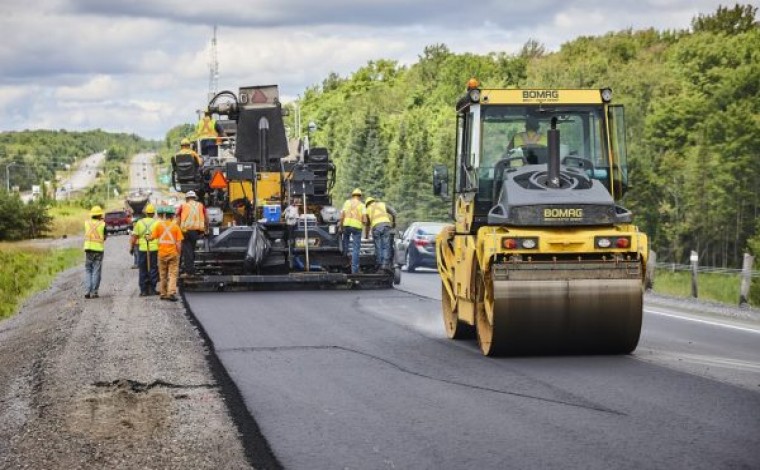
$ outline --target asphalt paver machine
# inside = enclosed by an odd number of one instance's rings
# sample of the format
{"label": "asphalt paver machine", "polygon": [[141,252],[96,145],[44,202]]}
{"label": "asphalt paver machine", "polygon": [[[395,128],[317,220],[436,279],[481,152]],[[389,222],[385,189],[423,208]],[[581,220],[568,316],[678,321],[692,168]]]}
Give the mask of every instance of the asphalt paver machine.
{"label": "asphalt paver machine", "polygon": [[[177,191],[195,191],[208,210],[209,234],[196,246],[195,257],[196,274],[181,280],[184,290],[235,290],[325,288],[390,288],[398,278],[398,271],[376,270],[374,247],[368,240],[362,243],[359,273],[350,274],[350,259],[344,251],[339,225],[340,210],[334,206],[331,192],[335,181],[336,169],[326,148],[310,147],[307,138],[289,147],[277,85],[241,87],[237,94],[230,91],[220,92],[209,101],[208,111],[216,116],[220,134],[213,146],[198,144],[203,162],[200,166],[190,156],[176,157],[173,178]],[[298,208],[298,214],[289,220],[284,216],[289,205]]]}

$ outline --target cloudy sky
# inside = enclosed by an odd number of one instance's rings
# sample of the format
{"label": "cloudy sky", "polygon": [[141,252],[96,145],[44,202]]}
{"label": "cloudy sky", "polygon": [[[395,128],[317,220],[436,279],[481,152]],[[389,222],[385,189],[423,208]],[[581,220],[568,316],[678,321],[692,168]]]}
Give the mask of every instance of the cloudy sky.
{"label": "cloudy sky", "polygon": [[443,0],[234,0],[228,2],[184,0],[0,0],[0,116],[0,131],[42,128],[81,130],[96,128],[136,133],[147,138],[162,138],[169,127],[194,120],[194,111],[204,105],[209,83],[209,51],[213,25],[218,24],[219,88],[236,90],[239,85],[279,83],[284,99],[295,99],[307,86],[320,82],[332,70],[344,76],[373,58],[389,58],[412,64],[427,44],[444,43],[455,52],[517,51],[529,38],[536,38],[551,50],[579,35],[594,35],[630,27],[668,29],[688,27],[693,15],[713,12],[721,2],[709,0],[522,0],[482,0],[478,2]]}

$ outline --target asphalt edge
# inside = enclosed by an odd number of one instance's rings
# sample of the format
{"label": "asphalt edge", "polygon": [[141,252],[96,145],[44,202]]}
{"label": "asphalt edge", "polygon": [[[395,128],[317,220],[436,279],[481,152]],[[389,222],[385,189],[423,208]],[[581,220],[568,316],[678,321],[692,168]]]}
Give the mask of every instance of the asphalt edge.
{"label": "asphalt edge", "polygon": [[183,289],[179,289],[187,319],[196,328],[209,351],[204,355],[213,377],[219,386],[228,411],[238,431],[238,436],[249,464],[257,470],[269,469],[274,470],[284,469],[281,465],[255,419],[246,405],[241,393],[217,355],[213,342],[203,326],[190,307]]}

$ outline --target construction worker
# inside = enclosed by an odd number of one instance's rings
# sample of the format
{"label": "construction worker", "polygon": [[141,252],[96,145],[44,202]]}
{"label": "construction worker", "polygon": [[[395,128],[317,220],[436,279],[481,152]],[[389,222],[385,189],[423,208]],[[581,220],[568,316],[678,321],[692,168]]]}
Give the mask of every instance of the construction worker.
{"label": "construction worker", "polygon": [[202,155],[217,156],[218,149],[216,144],[217,138],[221,133],[217,126],[217,123],[210,112],[206,110],[201,118],[196,125],[195,138],[201,141],[200,142]]}
{"label": "construction worker", "polygon": [[84,244],[83,248],[85,253],[85,299],[99,298],[98,292],[101,279],[101,274],[105,240],[107,235],[105,229],[105,223],[103,220],[104,211],[100,206],[96,205],[91,208],[90,215],[90,219],[86,220],[84,224]]}
{"label": "construction worker", "polygon": [[361,246],[361,240],[366,222],[366,208],[361,199],[363,194],[360,189],[356,187],[351,194],[351,198],[345,201],[341,213],[341,218],[339,224],[343,231],[343,246],[344,254],[347,254],[350,246],[351,254],[351,273],[355,274],[359,272],[359,254]]}
{"label": "construction worker", "polygon": [[367,208],[367,223],[370,227],[374,242],[377,264],[380,270],[390,269],[391,263],[391,246],[392,230],[395,225],[397,214],[393,208],[371,197],[368,197],[365,204]]}
{"label": "construction worker", "polygon": [[183,234],[182,253],[183,272],[185,276],[189,276],[194,275],[195,271],[194,264],[195,254],[194,252],[198,239],[203,237],[208,229],[208,219],[206,209],[203,204],[197,201],[197,195],[193,190],[186,193],[186,202],[181,205],[177,213],[177,219],[179,220],[180,228]]}
{"label": "construction worker", "polygon": [[138,257],[140,296],[157,295],[156,287],[158,282],[158,240],[154,239],[148,240],[152,231],[153,225],[158,221],[154,218],[155,212],[155,208],[152,204],[148,203],[144,210],[145,216],[135,223],[130,242],[130,254],[134,253],[136,245]]}
{"label": "construction worker", "polygon": [[537,118],[528,115],[525,122],[525,132],[521,132],[514,135],[506,150],[511,150],[515,148],[527,146],[547,146],[547,137],[545,133],[540,132],[540,124]]}
{"label": "construction worker", "polygon": [[150,237],[150,240],[156,240],[158,245],[159,294],[162,300],[177,301],[177,279],[179,267],[179,262],[183,236],[181,231],[173,218],[174,212],[173,206],[161,206],[159,209],[159,221],[153,225]]}
{"label": "construction worker", "polygon": [[[184,155],[191,155],[194,159],[200,168],[203,164],[203,160],[196,151],[191,148],[191,142],[188,138],[183,138],[180,142],[180,149],[175,156]],[[175,159],[173,157],[172,162],[173,166],[176,166]]]}

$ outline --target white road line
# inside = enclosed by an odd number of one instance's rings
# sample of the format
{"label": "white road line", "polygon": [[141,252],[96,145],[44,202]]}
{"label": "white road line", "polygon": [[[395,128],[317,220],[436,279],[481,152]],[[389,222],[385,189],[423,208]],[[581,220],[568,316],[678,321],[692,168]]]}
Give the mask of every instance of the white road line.
{"label": "white road line", "polygon": [[760,334],[760,329],[739,326],[725,323],[708,320],[686,316],[672,314],[656,310],[645,308],[643,311],[657,315],[689,321],[693,322],[706,324],[714,326],[722,327],[751,333]]}

